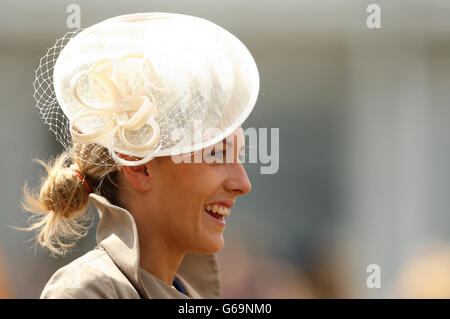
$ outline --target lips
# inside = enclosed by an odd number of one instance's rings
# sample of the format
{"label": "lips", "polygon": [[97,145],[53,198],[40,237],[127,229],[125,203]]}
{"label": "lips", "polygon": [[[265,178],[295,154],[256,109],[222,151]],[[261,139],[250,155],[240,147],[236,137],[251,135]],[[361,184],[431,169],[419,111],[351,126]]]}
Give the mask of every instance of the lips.
{"label": "lips", "polygon": [[211,212],[215,214],[219,214],[223,216],[229,216],[230,214],[230,208],[224,205],[218,204],[214,204],[212,205],[206,205],[205,210],[209,212]]}
{"label": "lips", "polygon": [[221,225],[221,226],[225,226],[226,222],[221,214],[212,212],[211,211],[207,211],[205,207],[204,211],[209,217],[210,218],[215,222]]}
{"label": "lips", "polygon": [[223,215],[219,214],[220,213],[215,213],[208,211],[206,211],[208,214],[218,219],[223,219]]}
{"label": "lips", "polygon": [[219,201],[208,204],[204,206],[204,211],[209,215],[211,219],[223,226],[225,226],[226,223],[224,219],[224,216],[230,216],[230,210],[234,205],[234,201],[232,200],[221,200],[219,203]]}

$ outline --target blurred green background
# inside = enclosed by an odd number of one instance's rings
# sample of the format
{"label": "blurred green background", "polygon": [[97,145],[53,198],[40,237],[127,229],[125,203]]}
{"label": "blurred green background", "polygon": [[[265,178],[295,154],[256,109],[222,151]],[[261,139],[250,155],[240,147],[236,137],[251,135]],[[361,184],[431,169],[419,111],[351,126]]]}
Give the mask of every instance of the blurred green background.
{"label": "blurred green background", "polygon": [[[33,250],[33,234],[13,230],[10,225],[25,226],[28,215],[19,208],[24,182],[37,185],[43,170],[32,158],[48,159],[62,150],[41,119],[33,98],[34,73],[40,59],[59,37],[71,30],[66,26],[67,6],[73,2],[81,6],[81,27],[86,27],[111,17],[128,13],[158,11],[180,13],[206,18],[230,31],[248,47],[259,68],[261,85],[259,98],[253,113],[243,127],[274,127],[280,130],[280,169],[275,175],[260,175],[260,164],[245,164],[252,184],[252,192],[238,200],[227,225],[224,250],[219,253],[223,280],[223,297],[240,298],[380,298],[428,296],[450,296],[450,213],[450,167],[450,2],[425,0],[367,1],[308,0],[194,1],[169,0],[137,1],[46,1],[2,0],[0,4],[0,85],[1,104],[0,129],[1,150],[0,219],[0,297],[37,298],[53,272],[95,246],[95,225],[70,256],[55,259],[40,249]],[[381,29],[368,29],[366,7],[373,2],[381,6]],[[381,288],[368,288],[366,283],[370,263],[380,265]]]}

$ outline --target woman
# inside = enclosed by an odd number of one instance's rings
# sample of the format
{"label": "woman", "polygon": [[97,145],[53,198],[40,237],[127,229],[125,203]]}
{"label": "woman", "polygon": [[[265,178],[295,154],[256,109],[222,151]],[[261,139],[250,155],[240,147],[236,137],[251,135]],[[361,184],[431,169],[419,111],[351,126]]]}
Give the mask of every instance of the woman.
{"label": "woman", "polygon": [[[229,215],[237,197],[250,192],[251,184],[239,159],[245,147],[241,125],[254,107],[259,89],[259,77],[253,58],[241,42],[222,28],[204,19],[172,13],[146,13],[116,17],[102,22],[75,35],[59,54],[53,72],[53,84],[46,89],[54,90],[59,107],[69,123],[61,125],[53,103],[43,99],[46,94],[37,94],[37,105],[49,125],[67,149],[49,164],[40,161],[47,170],[48,176],[43,182],[37,195],[25,188],[24,209],[37,214],[39,220],[26,229],[37,230],[39,243],[55,254],[63,254],[88,232],[91,216],[86,212],[89,201],[96,206],[100,215],[95,248],[57,271],[44,288],[41,298],[220,298],[220,276],[216,254],[224,245],[225,216]],[[41,65],[36,80],[40,88],[48,82],[43,77],[48,66]]]}

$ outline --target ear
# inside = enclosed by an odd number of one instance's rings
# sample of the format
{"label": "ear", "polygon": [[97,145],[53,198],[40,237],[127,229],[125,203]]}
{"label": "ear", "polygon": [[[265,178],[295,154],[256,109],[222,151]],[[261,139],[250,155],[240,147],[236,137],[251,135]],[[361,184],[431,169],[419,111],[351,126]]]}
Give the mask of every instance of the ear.
{"label": "ear", "polygon": [[143,164],[138,166],[122,166],[121,168],[126,178],[133,188],[138,192],[148,192],[151,188],[151,184],[150,182],[152,178],[150,171],[150,166],[147,164]]}

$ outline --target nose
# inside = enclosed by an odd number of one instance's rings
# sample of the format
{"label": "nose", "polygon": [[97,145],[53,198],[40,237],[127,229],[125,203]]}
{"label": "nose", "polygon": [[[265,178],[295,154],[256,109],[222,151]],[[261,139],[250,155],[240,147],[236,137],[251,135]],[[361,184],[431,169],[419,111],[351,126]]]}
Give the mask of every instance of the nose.
{"label": "nose", "polygon": [[226,191],[231,192],[235,194],[235,196],[244,195],[251,191],[251,184],[244,167],[240,162],[238,163],[234,163],[228,166],[233,171],[230,172],[230,176],[226,181],[224,186]]}

